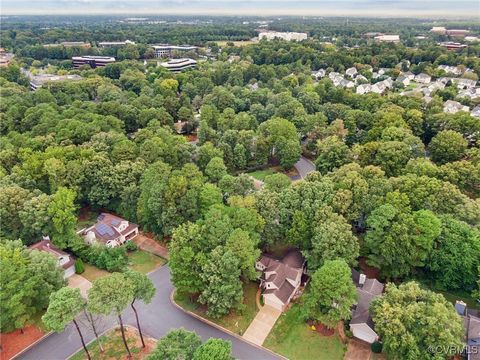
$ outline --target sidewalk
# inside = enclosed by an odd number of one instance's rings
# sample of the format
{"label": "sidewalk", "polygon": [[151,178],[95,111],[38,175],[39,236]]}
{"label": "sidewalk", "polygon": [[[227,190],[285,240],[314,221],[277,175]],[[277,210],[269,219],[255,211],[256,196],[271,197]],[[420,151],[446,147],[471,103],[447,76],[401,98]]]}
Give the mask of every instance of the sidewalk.
{"label": "sidewalk", "polygon": [[267,337],[282,312],[279,310],[267,305],[264,305],[257,314],[243,335],[243,338],[257,345],[261,346]]}
{"label": "sidewalk", "polygon": [[165,247],[161,245],[156,241],[153,239],[148,237],[141,233],[140,234],[136,236],[133,240],[138,246],[141,250],[144,250],[154,254],[168,260],[169,258],[168,249]]}

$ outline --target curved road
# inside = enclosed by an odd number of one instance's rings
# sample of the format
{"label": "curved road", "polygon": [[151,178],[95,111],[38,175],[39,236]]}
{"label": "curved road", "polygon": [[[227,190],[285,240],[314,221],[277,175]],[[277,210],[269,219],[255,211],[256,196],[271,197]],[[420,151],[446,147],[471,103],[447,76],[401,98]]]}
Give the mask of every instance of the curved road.
{"label": "curved road", "polygon": [[[232,342],[233,354],[235,358],[248,360],[277,359],[280,358],[267,351],[252,345],[213,327],[193,317],[174,306],[170,300],[170,295],[174,287],[171,282],[169,269],[166,265],[149,274],[157,290],[155,297],[150,304],[146,305],[140,302],[137,305],[143,332],[147,335],[157,339],[162,337],[171,330],[182,327],[189,330],[193,330],[205,340],[211,337],[222,338]],[[71,323],[64,332],[52,334],[20,356],[16,359],[29,360],[64,360],[81,349],[81,345],[78,334]],[[114,318],[107,318],[100,324],[99,332],[103,332],[116,324]],[[135,326],[135,319],[130,307],[124,314],[124,322],[129,325]],[[86,341],[90,342],[93,338],[93,333],[82,326],[83,333]]]}

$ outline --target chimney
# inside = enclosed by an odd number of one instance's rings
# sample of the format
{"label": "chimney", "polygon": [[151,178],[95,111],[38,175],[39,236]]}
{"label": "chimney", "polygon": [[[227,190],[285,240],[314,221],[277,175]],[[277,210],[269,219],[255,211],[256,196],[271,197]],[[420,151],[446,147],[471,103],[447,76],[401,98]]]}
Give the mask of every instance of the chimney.
{"label": "chimney", "polygon": [[360,274],[359,279],[359,283],[360,285],[364,285],[364,284],[366,280],[366,275],[364,274]]}

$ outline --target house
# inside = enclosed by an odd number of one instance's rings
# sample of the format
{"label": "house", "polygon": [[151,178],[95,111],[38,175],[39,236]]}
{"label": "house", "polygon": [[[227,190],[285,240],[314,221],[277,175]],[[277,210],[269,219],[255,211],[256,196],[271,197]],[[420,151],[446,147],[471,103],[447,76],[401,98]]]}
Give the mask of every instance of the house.
{"label": "house", "polygon": [[348,68],[345,72],[345,74],[353,78],[357,73],[357,69],[354,67],[350,67],[352,68]]}
{"label": "house", "polygon": [[480,105],[478,105],[472,109],[470,113],[471,116],[473,117],[480,118]]}
{"label": "house", "polygon": [[372,343],[378,340],[378,336],[374,329],[374,324],[369,311],[370,306],[373,300],[382,294],[385,285],[375,279],[368,279],[365,274],[360,273],[354,269],[352,269],[352,279],[357,288],[358,300],[357,304],[353,308],[352,318],[350,322],[350,330],[355,337],[368,343]]}
{"label": "house", "polygon": [[342,78],[339,84],[341,87],[348,88],[353,88],[355,86],[354,82]]}
{"label": "house", "polygon": [[464,89],[473,88],[475,87],[477,82],[475,80],[463,78],[457,78],[459,79],[454,79],[458,89]]}
{"label": "house", "polygon": [[59,249],[52,244],[49,237],[45,237],[42,241],[36,243],[28,247],[30,250],[34,250],[47,252],[53,255],[57,258],[58,264],[60,266],[64,269],[64,278],[68,278],[75,274],[75,261],[73,257],[69,254]]}
{"label": "house", "polygon": [[448,74],[450,74],[458,76],[462,74],[462,70],[458,67],[456,66],[444,65],[440,65],[436,68],[444,71]]}
{"label": "house", "polygon": [[379,82],[377,83],[372,85],[371,88],[371,92],[377,93],[378,94],[382,94],[386,89],[386,87],[384,83],[383,82]]}
{"label": "house", "polygon": [[408,78],[410,81],[415,79],[415,74],[410,71],[406,72],[405,71],[402,75]]}
{"label": "house", "polygon": [[134,238],[139,234],[138,225],[137,225],[112,214],[106,213],[101,213],[98,217],[96,223],[90,227],[82,230],[78,233],[84,236],[85,240],[88,244],[102,243],[109,247],[115,247],[124,244],[125,242]]}
{"label": "house", "polygon": [[429,84],[431,81],[431,77],[430,75],[423,73],[419,73],[421,74],[416,75],[414,79],[415,82],[425,84]]}
{"label": "house", "polygon": [[399,76],[396,80],[398,82],[404,85],[404,86],[408,86],[410,84],[410,80],[407,76],[403,75]]}
{"label": "house", "polygon": [[455,309],[458,315],[462,318],[464,326],[465,332],[465,339],[466,345],[465,350],[466,360],[480,360],[480,319],[478,311],[468,309],[466,303],[457,300],[455,304]]}
{"label": "house", "polygon": [[459,91],[458,96],[459,98],[466,97],[467,97],[473,100],[474,99],[480,98],[480,87],[475,87],[477,88],[472,88],[461,90]]}
{"label": "house", "polygon": [[453,114],[458,112],[461,111],[469,111],[469,107],[467,106],[465,106],[460,103],[456,101],[451,100],[447,100],[444,104],[443,110],[445,114],[446,113]]}
{"label": "house", "polygon": [[369,84],[362,84],[358,86],[357,86],[356,90],[356,94],[358,94],[362,95],[367,93],[371,91],[371,87],[373,87]]}
{"label": "house", "polygon": [[355,78],[355,83],[357,84],[361,82],[366,83],[368,82],[368,80],[365,76],[361,75],[357,75]]}
{"label": "house", "polygon": [[334,78],[341,76],[340,75],[338,72],[332,72],[334,71],[330,72],[328,76],[330,80],[332,80],[333,82]]}
{"label": "house", "polygon": [[315,79],[319,80],[318,79],[325,77],[326,73],[326,70],[324,69],[320,69],[317,71],[312,71],[312,75]]}
{"label": "house", "polygon": [[285,255],[281,260],[275,259],[267,255],[263,255],[255,264],[256,269],[262,272],[260,279],[260,286],[263,290],[262,296],[265,304],[273,307],[284,312],[294,295],[296,294],[300,287],[305,262],[301,253],[297,250],[292,250]]}

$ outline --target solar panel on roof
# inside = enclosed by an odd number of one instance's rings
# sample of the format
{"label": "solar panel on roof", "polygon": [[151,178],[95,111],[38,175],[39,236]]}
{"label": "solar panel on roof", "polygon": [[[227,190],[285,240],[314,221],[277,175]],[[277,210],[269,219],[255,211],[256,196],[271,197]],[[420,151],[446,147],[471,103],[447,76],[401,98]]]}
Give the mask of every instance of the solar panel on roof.
{"label": "solar panel on roof", "polygon": [[112,225],[116,226],[121,223],[120,222],[118,219],[113,219],[111,222]]}
{"label": "solar panel on roof", "polygon": [[114,234],[114,233],[113,229],[109,226],[105,224],[100,224],[96,226],[96,228],[99,234],[103,236],[104,235],[109,234],[107,235],[113,236]]}

